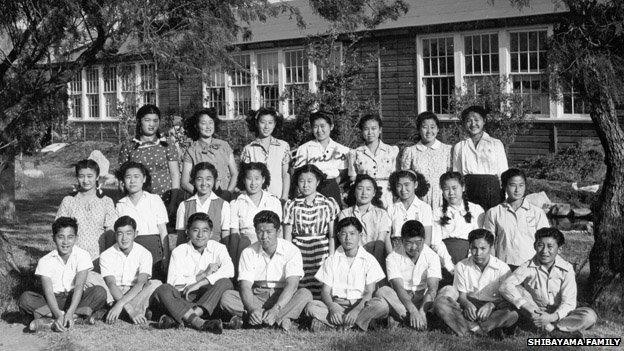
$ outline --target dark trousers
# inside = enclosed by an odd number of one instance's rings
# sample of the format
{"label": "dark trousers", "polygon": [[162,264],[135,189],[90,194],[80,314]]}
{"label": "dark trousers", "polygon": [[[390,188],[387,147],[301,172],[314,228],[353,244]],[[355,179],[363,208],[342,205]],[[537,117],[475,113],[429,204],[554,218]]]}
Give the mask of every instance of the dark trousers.
{"label": "dark trousers", "polygon": [[466,195],[468,200],[481,206],[486,211],[502,202],[503,200],[501,196],[500,189],[501,185],[496,175],[482,175],[470,174],[465,176],[466,190]]}
{"label": "dark trousers", "polygon": [[151,253],[153,261],[152,272],[152,279],[158,279],[156,280],[166,281],[166,273],[163,267],[163,260],[162,262],[163,252],[162,241],[159,234],[155,234],[151,235],[140,235],[135,237],[135,242],[141,245],[147,249]]}
{"label": "dark trousers", "polygon": [[183,317],[193,308],[197,306],[201,307],[211,316],[219,303],[224,292],[233,288],[231,280],[226,278],[215,281],[215,284],[205,286],[189,294],[189,300],[186,300],[180,291],[170,284],[164,284],[157,288],[152,297],[152,304],[156,304],[157,308],[168,314],[181,324],[183,323]]}
{"label": "dark trousers", "polygon": [[[103,308],[106,303],[106,290],[100,286],[92,286],[84,290],[82,297],[75,312],[78,316],[88,317],[94,312]],[[47,317],[54,317],[48,305],[44,295],[31,291],[25,291],[20,297],[18,302],[20,310],[36,318]],[[73,291],[66,293],[61,293],[55,294],[56,302],[61,310],[66,311],[69,307],[72,301]]]}
{"label": "dark trousers", "polygon": [[340,188],[335,178],[332,179],[327,179],[322,182],[318,187],[317,191],[323,195],[329,198],[334,198],[342,210],[343,206]]}

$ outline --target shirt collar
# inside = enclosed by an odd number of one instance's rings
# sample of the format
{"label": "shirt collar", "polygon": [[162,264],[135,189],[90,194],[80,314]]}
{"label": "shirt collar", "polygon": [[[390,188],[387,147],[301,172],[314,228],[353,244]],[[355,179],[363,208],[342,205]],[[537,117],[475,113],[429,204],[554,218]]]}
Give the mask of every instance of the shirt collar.
{"label": "shirt collar", "polygon": [[[553,266],[558,268],[564,271],[567,271],[571,269],[571,268],[570,264],[566,261],[559,255],[557,255],[554,262]],[[537,253],[530,261],[530,262],[528,266],[533,268],[540,269],[542,265],[538,262],[537,257]]]}
{"label": "shirt collar", "polygon": [[361,213],[362,215],[373,211],[374,206],[371,204],[369,204],[366,210],[363,212],[360,211],[359,206],[355,205],[352,207],[352,211],[354,214],[359,213],[357,214]]}
{"label": "shirt collar", "polygon": [[[329,138],[329,142],[326,148],[324,149],[332,149],[336,147],[337,143],[331,138]],[[311,141],[318,147],[318,148],[323,149],[323,147],[319,141],[315,139]]]}
{"label": "shirt collar", "polygon": [[[272,136],[270,136],[269,139],[269,144],[273,146],[279,146],[280,144],[278,140]],[[259,138],[255,138],[250,144],[250,145],[261,146],[261,147],[263,146]]]}
{"label": "shirt collar", "polygon": [[416,144],[416,148],[420,151],[425,151],[426,149],[430,149],[435,150],[439,149],[441,145],[441,143],[437,138],[431,146],[426,146],[420,141]]}
{"label": "shirt collar", "polygon": [[[523,208],[523,209],[527,210],[531,209],[530,204],[525,197],[522,202],[519,208]],[[511,211],[513,211],[513,209],[511,205],[507,202],[506,201],[502,203],[505,208]]]}
{"label": "shirt collar", "polygon": [[[58,260],[62,260],[62,259],[58,251],[59,250],[55,248],[52,252],[52,254],[51,256],[60,259]],[[70,258],[76,255],[76,246],[75,244],[72,248],[72,250],[68,258],[68,262]]]}
{"label": "shirt collar", "polygon": [[134,241],[131,249],[127,256],[123,253],[119,247],[118,243],[115,243],[113,246],[117,255],[129,257],[135,250],[137,245]]}
{"label": "shirt collar", "polygon": [[[244,192],[239,195],[239,199],[241,199],[246,202],[250,204],[253,204],[253,202],[249,196],[246,192]],[[271,194],[264,190],[261,190],[262,194],[262,196],[259,203],[260,205],[258,206],[260,206],[264,203],[265,203],[267,196],[269,196]]]}
{"label": "shirt collar", "polygon": [[[497,264],[496,260],[497,260],[495,256],[490,255],[490,259],[488,260],[488,264],[485,266],[484,271],[485,269],[486,268],[490,268],[495,270],[499,270],[501,268],[499,264]],[[471,257],[469,260],[469,265],[475,268],[475,269],[479,269],[477,265]]]}
{"label": "shirt collar", "polygon": [[[353,258],[361,259],[365,259],[365,249],[360,245],[359,247],[358,245],[358,250],[355,257]],[[342,246],[340,246],[335,252],[337,255],[346,258],[348,258]]]}
{"label": "shirt collar", "polygon": [[209,247],[210,241],[208,241],[208,242],[202,253],[199,253],[195,248],[192,243],[190,239],[186,242],[187,247],[186,245],[187,255],[190,251],[190,253],[195,253],[199,255],[202,255],[208,252],[209,254],[210,250]]}
{"label": "shirt collar", "polygon": [[[193,196],[186,200],[184,200],[189,202],[193,201],[199,202],[199,196],[196,194],[193,195]],[[218,198],[218,197],[212,190],[211,193],[209,197],[210,200],[214,200]]]}
{"label": "shirt collar", "polygon": [[[118,203],[128,203],[133,204],[131,200],[129,195],[126,195],[126,196],[119,200]],[[144,189],[142,192],[141,198],[140,196],[139,202],[141,202],[147,195],[147,193]]]}
{"label": "shirt collar", "polygon": [[[274,255],[278,255],[284,256],[285,252],[284,239],[278,238],[277,239],[277,243],[276,250],[274,254]],[[259,241],[258,240],[257,253],[263,255],[268,256],[268,255],[264,250],[261,245]]]}

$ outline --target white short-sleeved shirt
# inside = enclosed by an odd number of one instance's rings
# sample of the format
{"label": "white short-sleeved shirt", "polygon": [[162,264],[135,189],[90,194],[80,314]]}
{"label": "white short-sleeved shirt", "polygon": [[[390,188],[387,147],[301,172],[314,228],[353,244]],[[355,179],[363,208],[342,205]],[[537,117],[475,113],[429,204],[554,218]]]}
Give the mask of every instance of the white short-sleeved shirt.
{"label": "white short-sleeved shirt", "polygon": [[258,206],[255,205],[249,196],[245,193],[240,194],[238,197],[230,202],[230,218],[229,225],[231,229],[235,229],[241,232],[245,229],[249,235],[252,243],[257,240],[255,233],[253,222],[254,215],[263,210],[269,210],[275,212],[279,217],[281,222],[283,211],[280,199],[274,195],[264,190],[262,192],[262,197]]}
{"label": "white short-sleeved shirt", "polygon": [[277,238],[277,248],[272,258],[262,249],[260,242],[256,242],[242,251],[239,263],[239,281],[262,282],[268,287],[277,288],[281,288],[285,287],[287,278],[293,276],[304,277],[302,255],[298,248],[293,244],[281,238]]}
{"label": "white short-sleeved shirt", "polygon": [[202,253],[197,251],[191,242],[184,243],[175,248],[172,252],[168,272],[167,283],[174,286],[184,286],[196,283],[196,276],[202,271],[206,270],[209,264],[217,264],[219,267],[217,271],[206,277],[209,283],[213,285],[218,280],[224,278],[232,278],[234,275],[234,265],[228,253],[227,249],[224,245],[213,240],[209,240]]}
{"label": "white short-sleeved shirt", "polygon": [[480,301],[486,301],[491,302],[500,301],[502,298],[499,292],[500,286],[510,273],[510,269],[508,265],[494,256],[491,256],[487,265],[482,272],[476,264],[471,256],[457,263],[455,269],[453,285],[457,291],[465,293],[470,297],[474,298]]}
{"label": "white short-sleeved shirt", "polygon": [[362,247],[360,245],[352,263],[346,255],[343,248],[339,247],[334,254],[327,258],[314,276],[318,281],[331,287],[331,292],[332,296],[345,299],[354,300],[362,298],[366,285],[376,283],[384,278],[385,276],[381,267],[375,258]]}
{"label": "white short-sleeved shirt", "polygon": [[137,224],[137,235],[150,235],[159,234],[158,224],[164,224],[168,223],[168,216],[166,208],[160,196],[143,191],[141,197],[135,206],[128,196],[120,199],[116,206],[119,217],[127,215],[133,218]]}
{"label": "white short-sleeved shirt", "polygon": [[463,202],[460,206],[455,206],[449,205],[447,208],[446,214],[450,219],[448,224],[444,225],[441,224],[441,218],[444,214],[442,206],[437,208],[433,212],[432,242],[438,243],[445,239],[452,238],[456,238],[468,240],[468,235],[471,231],[482,227],[484,218],[484,211],[481,206],[470,202],[468,202],[468,208],[472,216],[470,223],[466,222],[464,217],[466,213]]}
{"label": "white short-sleeved shirt", "polygon": [[508,169],[508,163],[504,147],[501,141],[490,136],[488,133],[484,132],[476,147],[470,138],[465,139],[456,144],[453,149],[453,170],[459,172],[464,175],[471,174],[492,175],[496,175],[500,178],[501,174]]}
{"label": "white short-sleeved shirt", "polygon": [[[202,204],[199,200],[199,198],[197,194],[193,196],[187,200],[180,203],[177,210],[176,221],[176,230],[182,230],[186,229],[186,210],[185,201],[195,201],[196,211],[199,212],[208,213],[210,206],[211,202],[219,198],[213,191],[207,200]],[[221,227],[223,227],[218,230],[229,230],[230,216],[230,204],[226,201],[224,201],[221,210]]]}
{"label": "white short-sleeved shirt", "polygon": [[338,177],[340,170],[348,169],[348,155],[350,151],[349,148],[330,139],[329,143],[325,149],[318,140],[312,140],[298,147],[295,158],[294,159],[294,168],[297,168],[307,164],[312,164],[316,166],[326,175],[328,179],[332,179]]}
{"label": "white short-sleeved shirt", "polygon": [[152,274],[153,259],[151,254],[146,248],[139,244],[134,243],[128,255],[125,255],[119,248],[118,243],[103,252],[100,257],[100,269],[102,277],[113,276],[117,286],[123,286],[130,287],[136,284],[139,274],[147,274],[149,279]]}
{"label": "white short-sleeved shirt", "polygon": [[415,197],[409,208],[406,208],[401,201],[397,201],[389,206],[387,211],[392,221],[392,230],[391,237],[400,236],[402,225],[409,220],[418,220],[425,227],[433,225],[433,216],[431,207],[426,203],[416,197]]}
{"label": "white short-sleeved shirt", "polygon": [[90,270],[94,268],[89,253],[74,244],[66,264],[63,260],[56,249],[48,253],[39,260],[35,271],[35,275],[49,277],[52,281],[53,293],[69,292],[73,290],[75,285],[75,278],[77,273],[86,270]]}
{"label": "white short-sleeved shirt", "polygon": [[483,228],[493,233],[495,237],[495,241],[494,245],[496,257],[510,265],[519,266],[534,256],[536,252],[533,246],[535,232],[539,229],[550,226],[545,212],[541,208],[529,203],[525,198],[522,204],[515,212],[509,203],[502,203],[488,210],[485,215]]}
{"label": "white short-sleeved shirt", "polygon": [[408,291],[421,291],[427,289],[427,278],[437,278],[441,279],[441,268],[439,256],[431,249],[426,245],[424,245],[415,264],[410,257],[395,251],[389,254],[386,259],[387,276],[389,281],[394,279],[401,278],[403,282],[404,289]]}

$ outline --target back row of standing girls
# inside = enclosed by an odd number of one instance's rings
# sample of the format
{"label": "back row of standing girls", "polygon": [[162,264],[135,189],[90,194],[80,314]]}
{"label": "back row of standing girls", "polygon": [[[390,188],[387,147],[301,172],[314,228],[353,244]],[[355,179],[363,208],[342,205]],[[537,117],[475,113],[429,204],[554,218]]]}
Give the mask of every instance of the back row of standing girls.
{"label": "back row of standing girls", "polygon": [[[160,112],[156,106],[146,105],[137,112],[136,138],[122,146],[119,162],[123,164],[119,176],[128,195],[117,203],[118,215],[128,214],[141,223],[137,232],[153,239],[141,243],[166,262],[169,250],[166,240],[167,222],[174,216],[175,229],[182,230],[189,215],[197,211],[208,213],[214,222],[214,238],[226,243],[235,264],[243,248],[256,240],[251,218],[260,210],[269,209],[282,216],[285,238],[291,240],[302,250],[306,272],[303,283],[312,278],[323,259],[334,251],[333,226],[336,217],[357,217],[364,225],[362,244],[383,264],[385,255],[392,250],[390,237],[400,235],[401,224],[410,219],[420,220],[426,228],[427,242],[440,256],[445,268],[452,273],[453,265],[467,255],[467,235],[472,229],[484,226],[496,235],[501,254],[509,256],[508,264],[516,265],[531,254],[532,234],[546,222],[543,212],[524,201],[524,176],[514,170],[501,180],[508,200],[484,216],[484,211],[498,204],[505,195],[501,195],[500,176],[508,168],[503,143],[484,132],[486,111],[478,107],[466,108],[461,117],[469,137],[452,147],[437,140],[439,122],[435,114],[426,112],[417,117],[417,127],[422,140],[405,150],[402,159],[398,159],[399,148],[381,142],[382,122],[377,115],[364,116],[358,124],[366,144],[352,150],[331,140],[330,134],[334,126],[332,115],[322,112],[313,113],[310,118],[314,139],[300,146],[292,157],[287,143],[272,136],[283,120],[273,109],[262,108],[249,116],[248,123],[257,138],[243,149],[239,176],[232,149],[226,141],[214,138],[219,120],[212,109],[200,110],[185,122],[186,134],[194,140],[183,156],[181,177],[175,147],[159,134]],[[58,216],[84,217],[85,223],[93,223],[91,209],[92,191],[80,192],[63,200]],[[171,194],[179,186],[195,195],[183,202],[168,205],[175,210],[168,217],[159,196],[171,204]],[[339,187],[342,177],[347,176],[354,181],[346,200],[349,207],[339,212],[343,202]],[[96,238],[78,235],[92,246],[92,256],[97,257]],[[112,203],[110,199],[96,205],[111,213]],[[100,229],[110,227],[113,215],[105,215]],[[83,175],[89,167],[77,168],[79,184]],[[242,193],[228,204],[232,193],[237,187]],[[295,169],[291,186],[290,169]]]}

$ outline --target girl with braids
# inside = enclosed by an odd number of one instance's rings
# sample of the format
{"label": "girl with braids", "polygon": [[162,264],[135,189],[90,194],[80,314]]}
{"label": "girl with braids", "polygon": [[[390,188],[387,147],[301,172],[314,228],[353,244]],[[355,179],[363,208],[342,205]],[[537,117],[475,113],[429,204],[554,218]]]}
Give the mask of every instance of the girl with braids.
{"label": "girl with braids", "polygon": [[358,174],[348,193],[346,203],[349,207],[341,211],[338,217],[339,221],[347,217],[356,217],[361,223],[363,228],[362,230],[360,244],[377,259],[381,266],[385,268],[385,260],[387,253],[391,252],[390,239],[391,221],[387,211],[382,208],[382,191],[374,178],[367,174]]}
{"label": "girl with braids", "polygon": [[237,184],[238,169],[234,158],[233,151],[228,142],[214,137],[214,133],[217,131],[220,121],[214,108],[208,108],[196,111],[192,116],[185,121],[185,129],[187,134],[193,141],[183,156],[182,179],[181,185],[183,189],[190,193],[194,193],[194,186],[191,182],[190,174],[193,166],[201,162],[207,162],[215,166],[218,174],[219,178],[215,180],[214,190],[217,195],[228,201],[231,201],[231,193]]}
{"label": "girl with braids", "polygon": [[530,203],[525,199],[526,179],[524,172],[518,169],[512,168],[501,174],[502,187],[500,195],[503,199],[506,194],[506,200],[486,212],[483,227],[495,235],[495,241],[494,246],[496,257],[507,263],[512,271],[535,255],[534,242],[534,237],[536,230],[550,226],[545,212],[540,208]]}
{"label": "girl with braids", "polygon": [[143,106],[137,111],[136,118],[135,138],[123,145],[120,150],[119,159],[120,165],[128,161],[133,161],[143,164],[147,169],[152,177],[152,182],[151,193],[161,196],[171,189],[178,189],[180,186],[180,175],[178,157],[175,147],[167,142],[165,138],[161,136],[159,129],[160,124],[161,112],[157,106],[148,104]]}
{"label": "girl with braids", "polygon": [[118,216],[113,201],[108,197],[103,195],[98,189],[98,180],[100,169],[97,163],[89,158],[78,162],[75,166],[75,174],[78,184],[76,193],[72,196],[66,196],[62,201],[55,218],[64,217],[76,218],[78,225],[78,230],[77,234],[78,240],[77,244],[88,252],[93,260],[97,259],[102,251],[106,248],[106,237],[105,233],[108,231],[112,232],[114,223]]}
{"label": "girl with braids", "polygon": [[256,135],[256,139],[244,147],[241,154],[241,163],[259,162],[266,164],[271,176],[271,182],[268,188],[268,191],[284,201],[288,200],[290,181],[289,164],[291,159],[289,143],[276,138],[272,135],[275,130],[279,131],[283,122],[282,116],[273,108],[262,107],[255,111],[250,111],[247,120],[246,120],[250,131]]}
{"label": "girl with braids", "polygon": [[392,222],[391,233],[391,237],[400,237],[403,224],[409,220],[417,220],[425,227],[425,235],[430,241],[433,222],[431,207],[419,198],[427,194],[430,185],[422,174],[409,170],[401,170],[391,174],[390,179],[390,184],[393,195],[399,199],[388,207],[388,213]]}
{"label": "girl with braids", "polygon": [[431,240],[431,246],[438,254],[441,258],[444,267],[452,274],[453,268],[456,263],[467,257],[469,249],[468,235],[471,231],[482,227],[484,212],[482,207],[467,200],[466,197],[464,180],[459,172],[446,172],[441,176],[439,181],[442,192],[442,206],[436,208],[433,212],[434,221]]}

